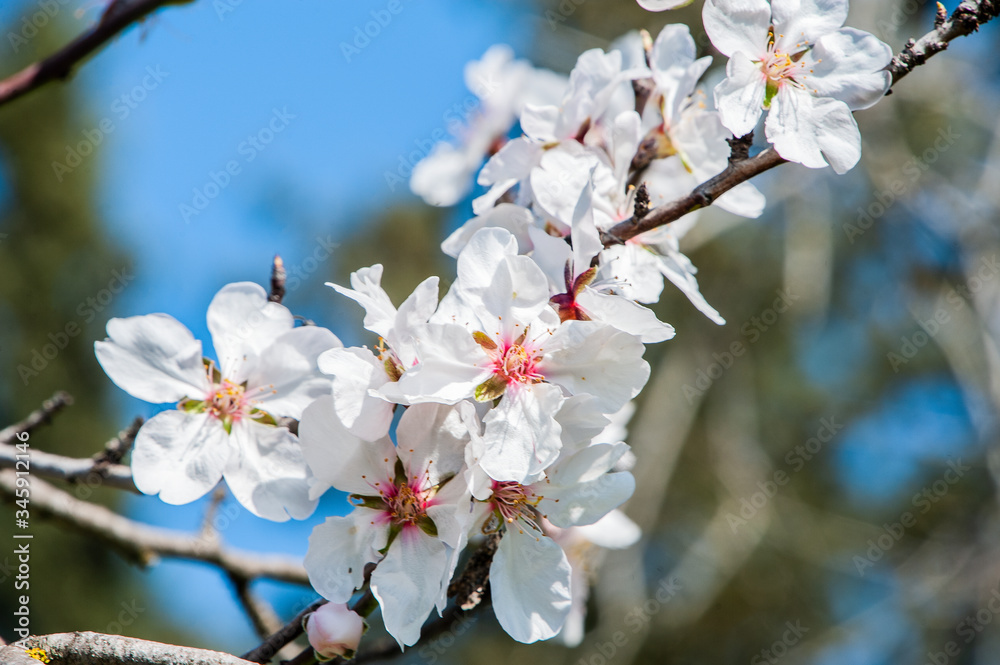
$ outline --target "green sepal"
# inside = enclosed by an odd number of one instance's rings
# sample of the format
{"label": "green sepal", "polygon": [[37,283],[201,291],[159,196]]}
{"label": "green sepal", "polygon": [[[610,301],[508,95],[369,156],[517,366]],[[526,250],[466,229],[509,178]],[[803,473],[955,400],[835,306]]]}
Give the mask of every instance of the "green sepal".
{"label": "green sepal", "polygon": [[763,107],[766,109],[770,108],[772,100],[778,94],[778,85],[774,82],[768,80],[766,87],[765,96],[763,103]]}
{"label": "green sepal", "polygon": [[416,523],[419,528],[427,535],[436,538],[438,535],[438,531],[432,519],[426,516],[425,516],[418,519]]}
{"label": "green sepal", "polygon": [[363,507],[375,510],[385,510],[386,506],[382,496],[371,496],[352,494],[348,497],[350,503],[356,507]]}
{"label": "green sepal", "polygon": [[177,404],[177,408],[188,413],[201,413],[205,411],[207,407],[207,402],[203,400],[184,399]]}
{"label": "green sepal", "polygon": [[486,350],[489,351],[493,351],[498,348],[497,344],[491,339],[489,335],[481,331],[474,331],[472,335],[476,343]]}
{"label": "green sepal", "polygon": [[478,402],[486,402],[498,399],[503,395],[507,384],[501,376],[495,374],[475,388],[474,396]]}

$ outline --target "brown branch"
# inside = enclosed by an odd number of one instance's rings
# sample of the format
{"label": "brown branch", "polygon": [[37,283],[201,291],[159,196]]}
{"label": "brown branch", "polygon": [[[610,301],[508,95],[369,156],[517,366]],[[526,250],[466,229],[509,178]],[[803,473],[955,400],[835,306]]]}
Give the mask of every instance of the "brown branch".
{"label": "brown branch", "polygon": [[926,34],[918,40],[910,39],[902,51],[894,57],[886,68],[892,75],[893,85],[918,66],[922,65],[935,54],[946,49],[951,41],[959,37],[968,35],[978,30],[980,26],[1000,15],[1000,0],[964,0],[946,20],[941,11],[943,7],[939,4],[939,12],[935,22],[935,29]]}
{"label": "brown branch", "polygon": [[0,430],[0,444],[9,444],[13,442],[19,433],[30,432],[42,425],[50,422],[51,418],[67,406],[73,403],[72,395],[64,391],[57,391],[52,397],[44,402],[40,408],[34,411],[23,420]]}
{"label": "brown branch", "polygon": [[250,581],[244,578],[230,574],[229,578],[234,587],[238,599],[259,638],[264,639],[280,628],[280,621],[274,611],[268,603],[254,594],[250,588]]}
{"label": "brown branch", "polygon": [[274,256],[270,281],[271,288],[269,300],[280,304],[286,293],[286,286],[287,272],[284,266],[283,261],[279,255]]}
{"label": "brown branch", "polygon": [[52,80],[69,78],[74,67],[132,24],[139,21],[164,6],[172,4],[186,4],[194,0],[112,0],[99,22],[57,52],[0,81],[0,106],[20,97]]}
{"label": "brown branch", "polygon": [[11,646],[0,648],[0,663],[34,663],[38,665],[39,661],[30,659],[25,662],[22,658],[27,648],[42,648],[52,662],[61,665],[120,665],[124,663],[131,665],[251,665],[249,662],[232,655],[216,651],[171,645],[146,640],[89,632],[73,632],[29,637]]}
{"label": "brown branch", "polygon": [[[90,458],[77,459],[31,449],[28,455],[31,475],[83,484],[91,488],[104,485],[114,488],[138,492],[134,485],[130,468],[121,464],[102,464]],[[13,445],[0,445],[0,469],[16,467],[19,455],[23,463],[23,454]]]}
{"label": "brown branch", "polygon": [[[81,532],[104,540],[123,554],[141,565],[151,565],[159,557],[165,557],[206,562],[217,566],[228,573],[247,580],[264,577],[309,586],[308,577],[300,562],[289,557],[266,555],[224,548],[218,540],[148,525],[128,519],[102,506],[79,500],[35,476],[30,483],[30,502],[32,517],[39,516],[65,524]],[[15,495],[16,477],[12,470],[2,470],[0,474],[0,494],[12,499]]]}
{"label": "brown branch", "polygon": [[[731,143],[733,150],[729,163],[724,171],[695,188],[690,194],[678,200],[651,210],[643,216],[636,215],[617,224],[601,234],[605,247],[620,244],[640,234],[675,221],[689,213],[711,205],[724,193],[758,175],[786,162],[771,146],[752,157],[747,157],[739,138]],[[938,17],[932,30],[918,40],[909,40],[903,50],[895,56],[886,68],[892,75],[893,85],[916,67],[923,64],[935,54],[945,49],[952,40],[975,32],[982,25],[1000,15],[1000,0],[964,0],[946,21]]]}
{"label": "brown branch", "polygon": [[242,656],[244,660],[256,663],[267,663],[284,647],[303,633],[303,621],[306,616],[328,602],[326,599],[320,598],[313,602],[300,612],[284,626],[273,633],[261,644]]}

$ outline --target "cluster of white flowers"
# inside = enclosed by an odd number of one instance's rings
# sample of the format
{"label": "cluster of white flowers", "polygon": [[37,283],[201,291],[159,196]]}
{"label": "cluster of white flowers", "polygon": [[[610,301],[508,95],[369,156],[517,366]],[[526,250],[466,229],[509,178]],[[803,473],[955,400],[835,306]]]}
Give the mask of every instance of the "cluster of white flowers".
{"label": "cluster of white flowers", "polygon": [[[686,25],[667,25],[656,39],[628,34],[611,51],[585,51],[566,81],[494,49],[467,70],[485,113],[469,128],[466,144],[440,147],[414,173],[413,188],[434,203],[453,203],[463,196],[473,170],[489,155],[477,179],[487,190],[473,202],[476,215],[443,242],[443,251],[457,259],[457,279],[440,301],[436,276],[421,283],[397,309],[381,287],[381,264],[353,272],[350,287],[330,285],[365,308],[364,327],[379,337],[378,347],[343,347],[331,332],[312,326],[294,328],[290,312],[252,284],[232,284],[218,293],[207,314],[219,364],[203,359],[200,342],[166,314],[112,320],[96,354],[110,377],[127,392],[153,402],[180,402],[142,427],[131,462],[138,488],[173,504],[195,500],[224,478],[238,500],[256,514],[271,519],[304,518],[329,487],[348,493],[354,510],[328,519],[310,537],[305,563],[315,590],[334,603],[346,603],[367,584],[380,605],[385,626],[401,645],[414,645],[430,612],[446,608],[450,583],[468,544],[491,534],[500,538],[489,576],[494,614],[513,639],[528,643],[557,636],[578,642],[587,583],[579,543],[623,548],[638,539],[638,528],[616,510],[635,489],[622,422],[649,376],[644,345],[670,339],[675,331],[642,305],[658,301],[666,277],[715,323],[725,322],[700,294],[694,268],[677,244],[697,215],[605,248],[601,232],[632,216],[641,181],[652,205],[674,199],[726,168],[731,135],[749,133],[767,108],[767,136],[782,156],[814,168],[829,163],[839,172],[856,164],[861,144],[851,111],[873,104],[888,87],[888,47],[864,32],[843,28],[847,0],[706,0],[705,28],[720,51],[731,56],[726,77],[714,90],[719,112],[696,86],[712,60],[700,57]],[[762,214],[764,198],[746,182],[717,199],[719,207],[750,218]],[[298,438],[279,424],[282,417],[298,418]],[[524,135],[503,142],[516,120]]]}

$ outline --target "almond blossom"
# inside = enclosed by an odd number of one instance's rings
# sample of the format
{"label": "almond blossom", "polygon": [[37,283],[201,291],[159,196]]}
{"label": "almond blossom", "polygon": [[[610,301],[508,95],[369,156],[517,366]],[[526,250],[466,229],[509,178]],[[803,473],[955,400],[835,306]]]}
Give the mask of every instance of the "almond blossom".
{"label": "almond blossom", "polygon": [[463,468],[465,446],[480,427],[470,404],[451,406],[432,404],[409,407],[403,415],[396,432],[396,446],[388,436],[369,443],[352,435],[338,419],[329,397],[318,399],[304,411],[299,429],[305,456],[314,474],[322,482],[349,494],[354,510],[347,516],[330,517],[313,531],[304,563],[312,586],[331,602],[345,603],[362,584],[365,564],[379,562],[370,580],[372,592],[381,606],[385,627],[401,645],[413,645],[419,638],[421,625],[436,605],[443,609],[447,584],[456,563],[456,549],[465,542],[457,517],[459,504],[467,503],[467,488],[460,482],[450,482]]}
{"label": "almond blossom", "polygon": [[714,89],[723,124],[738,137],[752,132],[764,110],[769,110],[765,124],[766,136],[780,156],[814,169],[830,165],[838,174],[851,170],[860,158],[861,138],[852,112],[872,106],[886,93],[892,77],[885,69],[892,57],[892,49],[868,32],[842,27],[848,14],[848,0],[717,0],[706,0],[703,12],[705,29],[717,49],[730,58],[726,70],[727,78]]}
{"label": "almond blossom", "polygon": [[269,301],[262,287],[251,283],[238,283],[225,286],[213,299],[208,310],[208,323],[219,362],[203,359],[202,345],[181,322],[164,313],[109,320],[107,326],[108,340],[94,342],[97,359],[114,383],[133,396],[154,403],[177,402],[177,409],[160,412],[144,424],[136,437],[131,464],[135,487],[147,494],[157,494],[166,503],[185,504],[202,497],[224,478],[236,498],[252,513],[276,521],[308,517],[317,503],[308,496],[310,479],[296,436],[275,424],[278,417],[298,418],[311,400],[330,391],[329,382],[315,369],[318,355],[342,344],[329,330],[314,326],[294,327],[293,315],[282,305]]}

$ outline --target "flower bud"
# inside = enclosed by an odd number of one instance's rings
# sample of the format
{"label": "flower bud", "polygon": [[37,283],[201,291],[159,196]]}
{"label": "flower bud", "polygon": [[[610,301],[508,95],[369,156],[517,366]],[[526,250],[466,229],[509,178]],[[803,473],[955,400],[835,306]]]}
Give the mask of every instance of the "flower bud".
{"label": "flower bud", "polygon": [[345,604],[327,603],[305,618],[305,626],[309,642],[320,660],[327,660],[337,656],[352,657],[357,648],[365,628],[363,618],[349,609]]}

